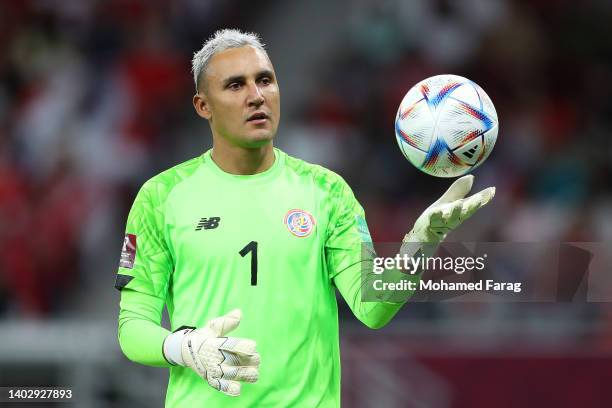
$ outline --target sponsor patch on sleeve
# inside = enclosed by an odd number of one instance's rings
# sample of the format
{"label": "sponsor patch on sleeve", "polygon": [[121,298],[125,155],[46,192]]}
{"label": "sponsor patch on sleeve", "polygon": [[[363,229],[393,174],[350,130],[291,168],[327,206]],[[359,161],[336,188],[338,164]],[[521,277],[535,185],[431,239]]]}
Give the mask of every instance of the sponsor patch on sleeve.
{"label": "sponsor patch on sleeve", "polygon": [[121,254],[119,266],[125,268],[131,269],[134,267],[134,263],[136,255],[137,246],[136,241],[136,235],[132,234],[126,234],[125,236]]}

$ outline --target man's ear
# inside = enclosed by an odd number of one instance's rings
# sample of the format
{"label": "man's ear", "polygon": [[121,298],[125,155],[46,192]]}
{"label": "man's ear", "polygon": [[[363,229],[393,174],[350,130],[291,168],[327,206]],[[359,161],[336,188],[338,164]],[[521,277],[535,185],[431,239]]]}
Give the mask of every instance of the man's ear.
{"label": "man's ear", "polygon": [[205,119],[210,120],[212,116],[212,114],[209,108],[209,104],[206,97],[203,92],[197,92],[193,97],[193,105],[196,111],[199,116]]}

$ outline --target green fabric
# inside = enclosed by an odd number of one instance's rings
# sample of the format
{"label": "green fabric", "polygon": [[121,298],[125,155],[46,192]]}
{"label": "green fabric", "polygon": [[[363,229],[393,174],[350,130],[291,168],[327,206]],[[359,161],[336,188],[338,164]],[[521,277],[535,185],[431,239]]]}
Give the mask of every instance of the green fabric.
{"label": "green fabric", "polygon": [[131,360],[143,364],[152,366],[167,367],[171,366],[163,356],[162,351],[163,341],[170,332],[160,326],[164,300],[144,293],[127,289],[122,292],[119,320],[119,341],[124,354]]}
{"label": "green fabric", "polygon": [[[401,304],[360,302],[361,265],[371,259],[362,255],[361,244],[370,240],[362,208],[343,179],[331,171],[291,157],[275,148],[275,163],[266,171],[249,177],[225,173],[212,161],[209,150],[200,157],[181,164],[154,177],[142,187],[129,214],[126,232],[137,236],[136,265],[131,269],[119,267],[119,274],[134,276],[122,291],[120,339],[128,357],[145,364],[164,365],[161,336],[147,337],[132,327],[134,314],[140,314],[147,324],[158,324],[162,306],[156,299],[165,299],[173,331],[183,325],[199,327],[235,308],[241,308],[243,315],[240,326],[229,335],[254,339],[261,357],[260,378],[256,384],[243,384],[241,395],[234,399],[215,390],[188,368],[172,366],[166,401],[167,407],[220,406],[226,407],[241,406],[273,407],[284,406],[335,407],[340,405],[340,368],[338,320],[335,290],[336,285],[357,317],[370,327],[381,327],[393,316]],[[154,310],[130,304],[131,290],[147,295]],[[292,209],[303,211],[301,221],[292,232],[285,222]],[[257,285],[251,285],[253,255],[253,241],[257,243]],[[309,214],[315,225],[308,229]]]}

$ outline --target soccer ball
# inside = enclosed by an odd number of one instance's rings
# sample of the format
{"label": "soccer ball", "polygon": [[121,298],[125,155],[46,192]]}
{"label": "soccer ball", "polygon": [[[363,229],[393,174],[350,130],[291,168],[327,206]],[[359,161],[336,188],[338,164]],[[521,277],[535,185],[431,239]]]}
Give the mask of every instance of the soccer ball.
{"label": "soccer ball", "polygon": [[404,156],[416,167],[427,174],[439,177],[456,177],[469,172],[484,162],[491,152],[497,139],[498,127],[497,113],[490,98],[477,84],[466,78],[455,75],[438,75],[426,79],[418,83],[409,90],[400,104],[395,121],[395,131],[398,144]]}

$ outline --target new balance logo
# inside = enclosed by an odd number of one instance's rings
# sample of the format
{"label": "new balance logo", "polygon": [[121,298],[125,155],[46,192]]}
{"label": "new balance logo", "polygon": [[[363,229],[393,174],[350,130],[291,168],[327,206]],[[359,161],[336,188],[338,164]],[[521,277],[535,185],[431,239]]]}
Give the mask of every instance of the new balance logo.
{"label": "new balance logo", "polygon": [[220,217],[212,217],[208,218],[201,218],[195,229],[195,231],[199,231],[203,229],[214,229],[218,227],[220,221]]}
{"label": "new balance logo", "polygon": [[478,149],[479,146],[477,145],[475,145],[467,151],[462,153],[465,155],[465,156],[471,159],[475,153]]}

